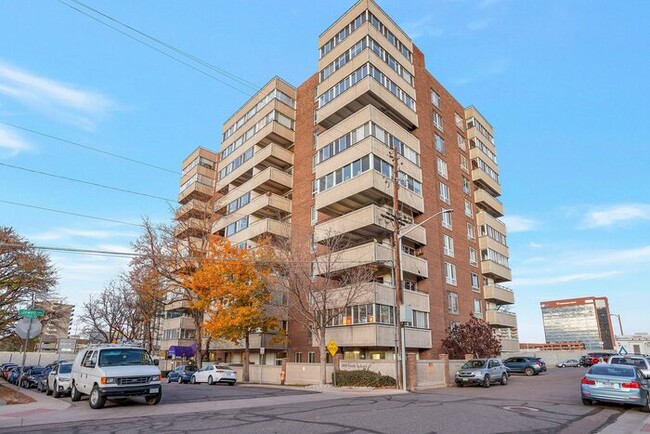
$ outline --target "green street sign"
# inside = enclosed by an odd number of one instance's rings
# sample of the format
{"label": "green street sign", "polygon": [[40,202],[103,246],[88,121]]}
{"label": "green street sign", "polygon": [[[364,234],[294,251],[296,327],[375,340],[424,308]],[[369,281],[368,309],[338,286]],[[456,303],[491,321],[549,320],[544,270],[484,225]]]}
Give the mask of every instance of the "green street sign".
{"label": "green street sign", "polygon": [[27,318],[31,318],[34,319],[40,316],[44,316],[44,310],[40,309],[21,309],[17,312],[21,315]]}

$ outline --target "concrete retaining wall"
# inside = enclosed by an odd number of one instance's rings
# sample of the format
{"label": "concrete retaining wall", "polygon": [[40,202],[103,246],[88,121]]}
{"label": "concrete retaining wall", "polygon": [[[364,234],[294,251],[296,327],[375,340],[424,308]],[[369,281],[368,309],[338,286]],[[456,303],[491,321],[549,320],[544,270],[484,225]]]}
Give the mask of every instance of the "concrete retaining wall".
{"label": "concrete retaining wall", "polygon": [[[47,352],[28,352],[26,355],[25,365],[37,365],[44,366],[60,359],[73,361],[76,356],[77,355],[68,353],[64,354],[60,354]],[[0,363],[11,362],[21,364],[23,354],[20,352],[0,352]]]}

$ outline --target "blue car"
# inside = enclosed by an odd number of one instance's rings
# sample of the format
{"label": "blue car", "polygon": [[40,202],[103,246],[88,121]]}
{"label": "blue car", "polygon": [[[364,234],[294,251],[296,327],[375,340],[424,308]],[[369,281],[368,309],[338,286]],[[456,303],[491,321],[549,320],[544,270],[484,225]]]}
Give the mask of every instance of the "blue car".
{"label": "blue car", "polygon": [[650,375],[645,375],[634,366],[622,365],[615,365],[607,363],[594,364],[581,381],[581,396],[583,405],[590,405],[595,401],[626,404],[640,406],[641,411],[650,413]]}
{"label": "blue car", "polygon": [[182,365],[177,367],[173,370],[168,373],[167,378],[168,383],[174,382],[183,383],[189,383],[192,376],[198,369],[195,365]]}

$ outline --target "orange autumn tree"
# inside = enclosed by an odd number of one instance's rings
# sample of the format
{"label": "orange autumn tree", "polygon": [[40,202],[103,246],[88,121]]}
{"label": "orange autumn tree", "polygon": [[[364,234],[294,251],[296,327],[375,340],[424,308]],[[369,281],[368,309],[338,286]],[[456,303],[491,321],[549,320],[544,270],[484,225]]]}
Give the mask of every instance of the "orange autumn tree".
{"label": "orange autumn tree", "polygon": [[214,235],[211,239],[207,257],[200,262],[200,266],[189,275],[186,284],[196,295],[196,299],[193,303],[195,308],[202,309],[207,313],[204,325],[207,332],[214,338],[226,339],[236,343],[243,341],[245,350],[243,360],[243,381],[249,381],[249,347],[251,334],[261,332],[265,333],[278,327],[277,319],[266,314],[265,307],[271,300],[271,293],[266,286],[263,277],[269,272],[261,260],[265,257],[267,250],[264,245],[254,250],[236,248],[228,240]]}

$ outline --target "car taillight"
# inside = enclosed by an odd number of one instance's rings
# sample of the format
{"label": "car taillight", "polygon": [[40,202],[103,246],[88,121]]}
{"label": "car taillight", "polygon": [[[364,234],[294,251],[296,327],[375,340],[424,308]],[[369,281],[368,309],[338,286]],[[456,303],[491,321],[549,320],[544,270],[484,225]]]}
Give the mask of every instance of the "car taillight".
{"label": "car taillight", "polygon": [[595,385],[595,381],[593,380],[591,380],[585,377],[586,378],[582,378],[581,383],[582,384],[591,385]]}
{"label": "car taillight", "polygon": [[542,366],[540,362],[536,362],[536,363],[538,366]]}
{"label": "car taillight", "polygon": [[188,372],[187,371],[183,371],[183,375],[188,375]]}
{"label": "car taillight", "polygon": [[635,381],[634,382],[628,383],[624,383],[622,384],[622,388],[636,389],[640,389],[640,383],[639,383]]}

